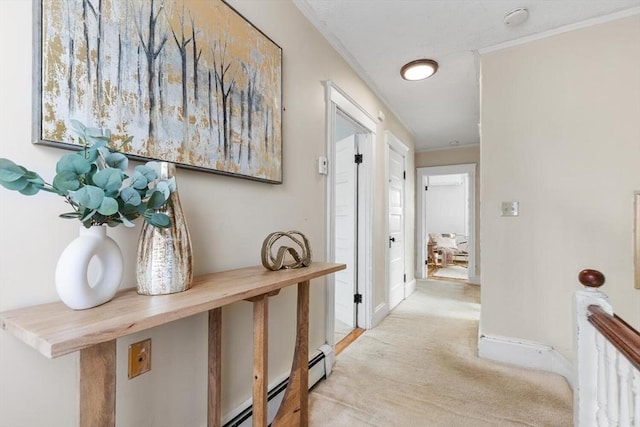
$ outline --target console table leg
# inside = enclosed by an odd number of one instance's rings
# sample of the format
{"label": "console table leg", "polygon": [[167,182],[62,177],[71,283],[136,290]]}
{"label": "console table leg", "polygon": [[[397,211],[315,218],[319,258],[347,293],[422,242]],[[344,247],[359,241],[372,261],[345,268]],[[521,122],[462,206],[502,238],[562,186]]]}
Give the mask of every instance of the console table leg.
{"label": "console table leg", "polygon": [[254,376],[253,385],[253,413],[252,418],[254,427],[267,427],[267,421],[268,353],[268,293],[253,299],[254,337],[254,361],[253,372]]}
{"label": "console table leg", "polygon": [[281,405],[277,413],[272,426],[293,426],[308,427],[308,340],[309,318],[309,281],[298,283],[297,320],[297,333],[295,353],[288,385]]}
{"label": "console table leg", "polygon": [[207,423],[208,427],[221,427],[221,370],[222,312],[222,308],[217,308],[209,311],[208,340],[208,410],[207,415],[208,419]]}
{"label": "console table leg", "polygon": [[80,350],[79,361],[79,385],[80,391],[79,426],[94,426],[115,427],[116,361],[116,339]]}

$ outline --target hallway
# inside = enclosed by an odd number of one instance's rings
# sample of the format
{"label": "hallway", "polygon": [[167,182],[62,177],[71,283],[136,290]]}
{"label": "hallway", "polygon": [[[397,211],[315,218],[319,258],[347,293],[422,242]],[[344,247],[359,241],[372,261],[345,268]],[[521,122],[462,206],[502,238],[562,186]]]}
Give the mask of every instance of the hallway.
{"label": "hallway", "polygon": [[419,282],[415,293],[405,300],[375,329],[367,331],[337,357],[332,375],[316,387],[310,395],[310,425],[318,427],[399,426],[572,426],[572,392],[563,377],[549,373],[527,370],[479,359],[476,355],[478,326],[480,311],[480,287],[452,282],[425,280]]}

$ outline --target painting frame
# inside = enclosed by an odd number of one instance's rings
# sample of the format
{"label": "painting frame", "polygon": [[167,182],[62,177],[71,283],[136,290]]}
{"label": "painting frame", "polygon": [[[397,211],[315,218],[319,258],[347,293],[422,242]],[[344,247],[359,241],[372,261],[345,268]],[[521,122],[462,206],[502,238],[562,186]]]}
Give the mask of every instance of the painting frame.
{"label": "painting frame", "polygon": [[[194,0],[163,0],[161,8],[152,0],[133,2],[120,0],[33,0],[34,43],[33,56],[33,116],[32,139],[35,144],[73,150],[82,149],[71,133],[70,119],[78,120],[88,126],[108,129],[123,142],[116,148],[131,159],[141,161],[155,160],[170,161],[179,167],[274,184],[283,183],[283,111],[282,48],[224,0],[201,2]],[[102,17],[99,25],[95,23],[96,41],[93,46],[87,35],[91,12],[98,4],[108,5],[110,13],[128,13],[108,22],[106,10],[93,15]],[[109,45],[105,33],[112,28],[111,39],[118,33],[117,72],[111,64],[116,53],[115,44]],[[142,27],[143,17],[164,22],[163,31]],[[161,46],[156,64],[151,58],[158,50],[147,49],[154,37]],[[65,19],[69,28],[85,27],[81,35],[70,31],[64,40]],[[83,48],[86,52],[86,62],[78,60]],[[120,66],[123,57],[128,58],[130,67]],[[133,143],[126,143],[125,136],[133,136]],[[123,45],[122,33],[129,36]],[[81,13],[78,4],[88,8]],[[111,61],[99,60],[108,56]],[[132,72],[137,65],[137,76]]]}

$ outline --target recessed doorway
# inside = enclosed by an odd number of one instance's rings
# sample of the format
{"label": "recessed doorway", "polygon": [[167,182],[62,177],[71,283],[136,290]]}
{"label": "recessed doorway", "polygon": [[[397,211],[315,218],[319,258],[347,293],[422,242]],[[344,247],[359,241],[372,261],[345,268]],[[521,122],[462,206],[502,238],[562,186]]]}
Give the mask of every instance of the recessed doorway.
{"label": "recessed doorway", "polygon": [[417,266],[416,277],[428,278],[430,273],[441,271],[443,275],[455,280],[463,280],[472,283],[480,283],[476,273],[475,202],[476,198],[475,191],[475,164],[418,168],[417,226],[418,230]]}

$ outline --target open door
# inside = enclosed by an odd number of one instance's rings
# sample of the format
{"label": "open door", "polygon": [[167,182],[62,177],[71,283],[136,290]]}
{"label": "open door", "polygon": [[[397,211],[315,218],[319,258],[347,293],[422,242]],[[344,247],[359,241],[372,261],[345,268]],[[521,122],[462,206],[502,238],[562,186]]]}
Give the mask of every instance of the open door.
{"label": "open door", "polygon": [[357,292],[357,225],[358,221],[357,214],[358,207],[357,188],[357,169],[354,163],[354,159],[357,152],[355,131],[345,119],[339,116],[338,121],[338,128],[348,135],[339,135],[335,148],[335,176],[334,185],[335,203],[334,226],[335,239],[334,243],[335,262],[346,264],[346,269],[335,273],[335,342],[339,341],[349,334],[357,325],[356,306],[354,296]]}

